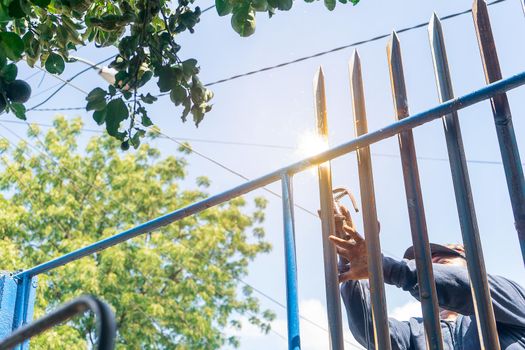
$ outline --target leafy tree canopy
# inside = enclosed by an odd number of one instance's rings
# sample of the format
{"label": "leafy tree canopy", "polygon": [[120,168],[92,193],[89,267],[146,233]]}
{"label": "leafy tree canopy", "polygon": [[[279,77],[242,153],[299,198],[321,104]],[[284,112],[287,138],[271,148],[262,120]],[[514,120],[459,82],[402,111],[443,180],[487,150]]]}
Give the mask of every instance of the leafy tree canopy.
{"label": "leafy tree canopy", "polygon": [[[17,78],[16,62],[23,59],[31,66],[39,64],[51,73],[61,74],[64,70],[71,51],[90,42],[99,47],[116,46],[119,52],[109,66],[117,70],[115,83],[105,88],[96,88],[88,94],[86,109],[93,112],[93,118],[100,125],[105,124],[108,133],[121,141],[123,148],[138,147],[147,127],[153,124],[147,113],[147,105],[155,102],[157,98],[150,94],[137,93],[139,89],[152,79],[156,80],[160,93],[169,93],[173,104],[183,106],[182,118],[185,122],[190,112],[194,122],[197,126],[211,107],[209,103],[213,95],[198,79],[199,69],[197,60],[190,58],[184,59],[179,56],[178,36],[187,31],[193,33],[201,15],[201,9],[191,0],[168,1],[161,0],[0,0],[0,111],[11,110],[18,118],[25,119],[25,104],[30,94],[29,86]],[[216,10],[220,16],[231,16],[231,27],[242,36],[249,36],[255,32],[256,12],[265,12],[272,16],[279,10],[287,11],[292,8],[293,0],[215,0]],[[329,11],[335,8],[336,0],[323,0]],[[350,2],[355,4],[360,0],[337,0],[342,3]]]}
{"label": "leafy tree canopy", "polygon": [[[268,331],[272,313],[261,309],[250,288],[241,285],[238,280],[246,275],[248,263],[259,254],[270,250],[270,245],[264,239],[264,232],[260,225],[264,218],[265,199],[256,198],[251,215],[247,214],[245,199],[238,198],[223,205],[212,208],[145,235],[56,269],[39,277],[37,293],[36,317],[58,304],[85,293],[91,293],[102,297],[114,307],[118,323],[118,349],[216,349],[225,344],[237,345],[239,340],[224,333],[224,327],[240,327],[238,316],[243,314],[264,331]],[[38,145],[38,152],[33,151],[23,142],[15,146],[9,144],[6,139],[0,140],[0,218],[0,258],[2,269],[13,270],[30,267],[119,232],[167,212],[207,197],[203,191],[209,182],[205,177],[198,178],[196,189],[184,189],[181,183],[185,176],[186,162],[182,155],[161,158],[158,150],[144,144],[138,151],[122,155],[117,141],[107,136],[92,139],[82,153],[76,148],[82,122],[78,119],[68,122],[61,117],[54,121],[55,129],[43,135],[33,126],[29,138]],[[85,317],[46,333],[33,341],[31,349],[86,349],[86,339],[95,342],[93,318]]]}

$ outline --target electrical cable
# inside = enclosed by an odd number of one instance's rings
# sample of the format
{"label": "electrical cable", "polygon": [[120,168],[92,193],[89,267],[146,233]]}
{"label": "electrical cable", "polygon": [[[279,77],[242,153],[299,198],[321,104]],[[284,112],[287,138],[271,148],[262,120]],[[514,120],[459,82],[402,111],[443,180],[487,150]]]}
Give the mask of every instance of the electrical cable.
{"label": "electrical cable", "polygon": [[[264,72],[273,70],[322,56],[349,48],[358,46],[385,38],[389,37],[391,33],[380,35],[375,37],[368,39],[355,42],[328,50],[305,56],[281,63],[240,74],[234,75],[228,78],[221,79],[205,84],[205,86],[211,86],[248,76]],[[410,27],[406,27],[396,31],[395,32],[399,34],[405,32],[420,28],[427,26],[429,23],[428,21]],[[440,18],[443,21],[472,12],[472,8],[464,11],[448,15]],[[508,0],[496,0],[486,4],[489,6],[503,2]]]}
{"label": "electrical cable", "polygon": [[[162,133],[158,138],[166,139],[170,138],[182,142],[187,142],[204,143],[235,146],[246,147],[255,147],[271,149],[289,150],[292,151],[297,149],[296,147],[276,144],[253,143],[247,142],[240,142],[210,139],[190,138],[184,137],[166,136]],[[492,165],[502,165],[502,161],[467,159],[466,162],[471,164]],[[448,158],[444,157],[420,156],[416,156],[416,159],[424,161],[450,162]],[[400,154],[391,154],[374,152],[370,154],[377,157],[400,158]],[[104,134],[105,131],[98,129],[80,128],[80,131],[100,134]],[[28,122],[16,120],[2,120],[1,123],[9,123],[14,124],[27,125]],[[33,125],[50,128],[54,128],[53,124],[39,123],[34,122],[30,125]],[[525,167],[525,162],[521,164]]]}
{"label": "electrical cable", "polygon": [[25,81],[28,81],[29,80],[40,73],[41,72],[38,71],[34,72],[28,76],[22,79]]}
{"label": "electrical cable", "polygon": [[[358,46],[385,38],[389,37],[392,33],[388,33],[367,39],[355,42],[328,50],[320,52],[288,61],[283,62],[272,66],[269,66],[228,77],[204,84],[206,86],[211,86],[220,84],[237,79],[280,68],[311,59],[323,56],[335,52],[349,48]],[[36,109],[47,101],[47,100],[31,108],[28,110],[49,111],[80,110],[86,107],[73,107],[54,109]],[[424,22],[410,27],[406,27],[396,31],[398,34],[427,26],[430,22]],[[467,10],[451,14],[440,18],[442,21],[473,12],[469,9]],[[488,7],[508,0],[496,0],[487,4]],[[159,97],[169,95],[169,93],[161,93],[154,96]],[[69,81],[88,70],[87,69],[72,77]],[[214,7],[214,5],[212,5],[201,12],[207,11]],[[62,85],[59,90],[53,93],[53,95],[63,88]]]}
{"label": "electrical cable", "polygon": [[[71,82],[72,80],[86,72],[94,68],[91,66],[82,70],[74,75],[69,79],[65,80],[57,75],[51,74],[42,68],[37,66],[36,67],[46,73],[51,75],[56,78],[63,81],[63,84],[51,94],[47,98],[41,102],[34,106],[29,108],[28,111],[33,110],[41,106],[47,102],[59,92],[63,88],[68,85],[75,87]],[[103,64],[118,55],[113,55],[105,59],[95,64],[97,65]],[[88,93],[81,88],[76,87],[76,89],[86,94]]]}
{"label": "electrical cable", "polygon": [[206,8],[201,11],[201,14],[206,12],[210,10],[212,10],[210,9],[217,7],[214,5],[212,5]]}

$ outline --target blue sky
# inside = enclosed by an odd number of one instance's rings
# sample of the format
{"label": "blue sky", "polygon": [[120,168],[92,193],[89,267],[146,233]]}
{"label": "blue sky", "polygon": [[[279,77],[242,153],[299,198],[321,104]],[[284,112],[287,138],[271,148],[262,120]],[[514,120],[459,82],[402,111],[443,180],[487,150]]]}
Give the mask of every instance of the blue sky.
{"label": "blue sky", "polygon": [[[297,148],[301,136],[315,128],[312,85],[314,74],[321,65],[325,73],[328,104],[329,142],[334,146],[354,137],[348,78],[348,62],[353,49],[346,49],[296,64],[214,86],[214,107],[197,130],[191,123],[181,124],[179,110],[166,98],[161,98],[150,110],[154,120],[165,134],[179,138],[216,140],[286,146],[279,148],[192,142],[195,149],[250,178],[255,178],[303,157]],[[278,14],[271,19],[261,13],[257,16],[257,32],[251,38],[240,38],[229,26],[229,17],[220,18],[213,10],[204,13],[195,34],[180,37],[183,58],[196,57],[201,67],[201,78],[205,83],[373,37],[429,20],[433,11],[442,16],[470,8],[471,1],[381,1],[364,0],[357,6],[337,4],[336,11],[328,12],[321,2],[307,4],[297,0],[291,12]],[[502,167],[498,164],[470,162],[469,169],[487,270],[525,284],[525,276]],[[414,130],[430,240],[436,242],[460,242],[461,238],[441,121],[437,121]],[[400,257],[410,244],[410,233],[397,139],[391,138],[372,146],[374,175],[378,216],[381,223],[381,241],[385,254]],[[319,219],[296,209],[296,226],[299,294],[302,314],[322,325],[326,324],[323,270]],[[444,22],[443,27],[455,94],[459,96],[485,85],[471,14],[467,14]],[[438,102],[426,27],[400,34],[410,112],[414,113],[434,106]],[[362,60],[369,130],[375,130],[394,121],[386,54],[387,38],[357,47]],[[265,225],[268,238],[275,246],[271,253],[259,258],[252,264],[246,281],[273,298],[284,303],[285,295],[281,204],[279,199],[257,190],[253,195],[264,195],[270,200]],[[525,49],[520,40],[525,27],[525,20],[519,0],[508,0],[489,8],[503,75],[507,77],[525,69]],[[501,162],[489,103],[485,102],[459,112],[467,160]],[[188,157],[190,163],[188,187],[198,175],[208,175],[212,181],[210,194],[218,193],[243,182],[241,178],[194,154]],[[319,206],[317,178],[309,170],[294,178],[295,202],[314,212]],[[334,186],[350,187],[360,199],[355,155],[347,155],[332,162]],[[525,105],[522,88],[508,93],[522,159],[525,152]],[[275,333],[264,336],[248,328],[242,334],[241,349],[286,349],[286,342]],[[392,287],[387,287],[388,310],[400,318],[417,311],[410,296]],[[73,88],[66,88],[43,107],[51,108],[84,106],[84,95]],[[303,349],[327,349],[328,336],[325,332],[303,322]],[[278,319],[273,327],[281,335],[286,334],[285,311],[262,296],[261,304],[276,311]],[[93,71],[73,82],[86,91],[105,84]],[[95,62],[111,55],[113,50],[84,48],[77,55]],[[47,75],[39,87],[41,75],[37,75],[30,80],[35,94],[58,83]],[[49,123],[54,117],[53,112],[33,112],[28,115],[29,122]],[[176,153],[177,144],[161,139],[154,142],[166,154]],[[82,116],[88,128],[98,128],[84,111],[74,111],[67,117]],[[67,77],[86,67],[79,63],[70,65],[62,76]],[[25,134],[24,126],[4,124],[21,135]],[[34,105],[47,95],[43,94],[30,99],[28,106]],[[27,77],[33,72],[20,66],[20,76]],[[268,187],[279,192],[280,184],[274,184]],[[356,216],[358,228],[362,229],[361,216]],[[200,6],[206,9],[212,2],[201,2]],[[15,139],[2,129],[0,135]],[[4,120],[15,120],[14,116],[3,116]],[[93,134],[85,133],[85,140]]]}

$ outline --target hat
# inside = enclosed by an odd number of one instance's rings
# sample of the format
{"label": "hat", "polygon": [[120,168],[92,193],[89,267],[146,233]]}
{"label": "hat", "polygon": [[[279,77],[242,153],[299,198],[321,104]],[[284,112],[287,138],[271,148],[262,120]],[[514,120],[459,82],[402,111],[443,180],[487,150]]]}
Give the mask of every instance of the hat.
{"label": "hat", "polygon": [[[444,255],[458,256],[459,257],[466,258],[465,256],[464,249],[463,245],[457,244],[451,244],[443,245],[432,243],[430,243],[430,249],[432,255],[440,253]],[[410,246],[405,252],[403,256],[404,260],[405,259],[411,260],[415,258],[414,246]]]}

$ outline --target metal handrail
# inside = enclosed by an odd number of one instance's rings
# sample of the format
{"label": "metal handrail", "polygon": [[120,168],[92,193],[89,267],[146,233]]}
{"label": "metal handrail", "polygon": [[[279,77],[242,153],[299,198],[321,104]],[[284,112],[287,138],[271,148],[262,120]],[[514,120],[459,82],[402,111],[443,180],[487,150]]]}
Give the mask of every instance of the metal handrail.
{"label": "metal handrail", "polygon": [[114,349],[116,330],[116,326],[114,314],[108,305],[93,296],[85,295],[66,303],[35,321],[17,329],[7,337],[0,341],[0,350],[4,350],[11,349],[32,337],[45,331],[89,309],[95,314],[97,321],[98,345],[97,350],[110,350]]}
{"label": "metal handrail", "polygon": [[405,130],[409,130],[453,112],[467,107],[490,98],[495,95],[511,90],[525,84],[525,71],[505,79],[487,85],[475,91],[442,103],[432,108],[405,118],[375,131],[360,136],[352,140],[287,166],[208,198],[171,212],[142,224],[49,261],[20,272],[14,275],[15,278],[32,277],[92,254],[133,238],[142,234],[147,233],[198,212],[222,203],[228,200],[280,180],[284,174],[292,175],[308,168],[330,160],[396,135]]}

